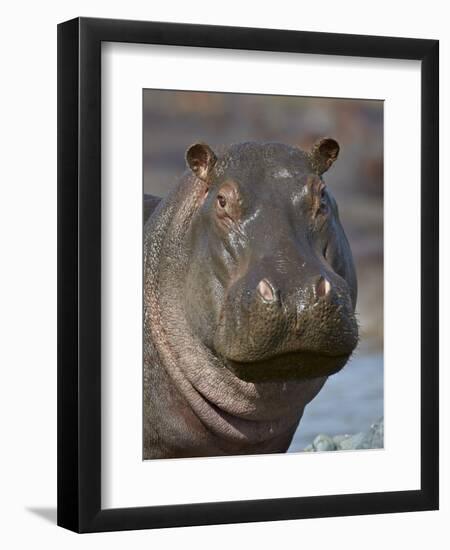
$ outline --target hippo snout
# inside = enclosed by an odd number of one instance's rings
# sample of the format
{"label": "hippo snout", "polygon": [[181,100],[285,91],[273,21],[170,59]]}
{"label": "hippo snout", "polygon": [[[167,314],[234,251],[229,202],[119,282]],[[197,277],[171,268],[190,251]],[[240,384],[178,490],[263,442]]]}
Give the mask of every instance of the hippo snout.
{"label": "hippo snout", "polygon": [[214,341],[215,348],[223,357],[233,363],[255,364],[270,361],[275,369],[278,358],[285,364],[287,354],[290,358],[291,374],[295,371],[295,362],[305,354],[323,359],[320,370],[335,371],[337,362],[343,365],[356,346],[358,339],[357,323],[354,315],[350,293],[346,282],[336,274],[321,273],[308,277],[306,281],[293,280],[288,276],[270,275],[260,278],[255,274],[249,273],[229,289],[220,317]]}
{"label": "hippo snout", "polygon": [[[280,291],[273,285],[269,279],[264,278],[257,284],[256,290],[259,298],[268,303],[272,303],[280,300]],[[314,293],[316,301],[327,296],[331,289],[331,283],[328,278],[321,275],[313,282]]]}

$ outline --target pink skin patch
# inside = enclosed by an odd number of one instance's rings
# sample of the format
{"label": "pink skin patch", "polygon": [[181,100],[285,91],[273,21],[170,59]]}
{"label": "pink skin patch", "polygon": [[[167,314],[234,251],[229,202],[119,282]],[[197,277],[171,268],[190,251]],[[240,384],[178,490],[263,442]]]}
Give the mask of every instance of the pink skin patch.
{"label": "pink skin patch", "polygon": [[271,286],[266,279],[262,279],[258,284],[257,286],[257,290],[264,299],[264,300],[269,301],[273,301],[274,297],[274,293]]}

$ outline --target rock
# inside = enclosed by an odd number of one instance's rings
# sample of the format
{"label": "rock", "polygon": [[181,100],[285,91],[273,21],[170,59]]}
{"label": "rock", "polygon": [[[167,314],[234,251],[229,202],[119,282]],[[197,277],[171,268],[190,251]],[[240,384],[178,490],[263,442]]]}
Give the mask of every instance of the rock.
{"label": "rock", "polygon": [[336,446],[333,440],[330,436],[323,434],[319,434],[314,440],[313,445],[314,449],[319,452],[324,451],[329,451],[336,450]]}
{"label": "rock", "polygon": [[367,432],[361,432],[351,435],[347,434],[341,435],[336,435],[332,437],[325,434],[321,434],[317,435],[312,444],[308,445],[304,450],[310,452],[341,450],[350,450],[373,449],[383,448],[384,444],[384,419],[382,418],[372,424]]}
{"label": "rock", "polygon": [[382,418],[371,426],[369,430],[365,435],[364,439],[361,443],[361,448],[366,449],[383,448],[384,444],[384,421]]}
{"label": "rock", "polygon": [[340,444],[339,449],[342,450],[354,450],[363,448],[362,445],[365,440],[366,435],[362,432],[361,432],[354,435],[343,440]]}
{"label": "rock", "polygon": [[337,448],[339,448],[342,442],[347,439],[351,437],[351,435],[347,434],[343,435],[337,435],[333,437],[333,440]]}

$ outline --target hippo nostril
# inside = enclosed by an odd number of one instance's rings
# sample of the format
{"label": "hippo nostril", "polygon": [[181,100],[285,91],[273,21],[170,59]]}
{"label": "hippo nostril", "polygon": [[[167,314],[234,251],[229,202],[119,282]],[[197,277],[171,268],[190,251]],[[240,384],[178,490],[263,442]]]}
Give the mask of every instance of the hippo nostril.
{"label": "hippo nostril", "polygon": [[257,290],[263,299],[269,302],[273,302],[275,298],[275,294],[272,287],[268,281],[267,279],[262,279],[258,284],[257,286]]}
{"label": "hippo nostril", "polygon": [[326,278],[322,277],[320,277],[317,282],[316,285],[316,294],[317,298],[321,298],[325,296],[330,292],[331,286],[330,282]]}

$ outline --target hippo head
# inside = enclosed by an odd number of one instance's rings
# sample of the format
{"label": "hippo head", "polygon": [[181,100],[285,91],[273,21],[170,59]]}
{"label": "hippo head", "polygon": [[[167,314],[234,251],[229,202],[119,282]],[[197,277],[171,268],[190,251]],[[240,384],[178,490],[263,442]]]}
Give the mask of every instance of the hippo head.
{"label": "hippo head", "polygon": [[186,153],[187,164],[197,178],[205,184],[206,194],[189,227],[186,239],[190,263],[185,282],[186,315],[192,330],[217,358],[241,379],[253,382],[308,379],[327,376],[336,372],[344,366],[357,344],[358,331],[354,313],[356,298],[356,280],[351,251],[339,219],[336,202],[321,176],[338,157],[339,146],[335,140],[326,138],[319,141],[310,152],[278,143],[245,143],[233,145],[217,156],[208,145],[201,143],[191,146]]}

